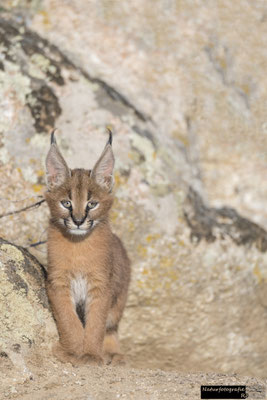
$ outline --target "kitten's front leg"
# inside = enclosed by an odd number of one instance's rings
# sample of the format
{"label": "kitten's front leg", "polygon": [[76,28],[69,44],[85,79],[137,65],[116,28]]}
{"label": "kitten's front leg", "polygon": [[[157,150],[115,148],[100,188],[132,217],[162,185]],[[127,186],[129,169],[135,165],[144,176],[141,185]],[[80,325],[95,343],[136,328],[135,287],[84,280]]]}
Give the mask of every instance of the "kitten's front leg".
{"label": "kitten's front leg", "polygon": [[109,308],[110,304],[109,298],[104,296],[105,291],[101,291],[93,296],[93,300],[88,309],[86,316],[86,320],[84,342],[84,359],[90,362],[103,363],[103,344],[106,328],[106,322]]}
{"label": "kitten's front leg", "polygon": [[59,340],[61,349],[61,353],[65,353],[73,355],[77,357],[81,357],[83,353],[84,329],[80,320],[77,315],[72,302],[69,289],[64,287],[58,287],[50,285],[47,286],[47,291],[48,295],[56,322],[59,335]]}

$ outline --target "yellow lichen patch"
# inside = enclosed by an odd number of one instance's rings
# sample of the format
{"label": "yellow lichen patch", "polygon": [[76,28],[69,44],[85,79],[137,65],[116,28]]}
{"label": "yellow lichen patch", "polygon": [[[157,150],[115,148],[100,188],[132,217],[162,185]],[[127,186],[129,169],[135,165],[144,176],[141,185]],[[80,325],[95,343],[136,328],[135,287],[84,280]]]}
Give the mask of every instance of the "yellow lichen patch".
{"label": "yellow lichen patch", "polygon": [[115,181],[115,185],[118,187],[126,183],[127,179],[126,177],[121,175],[119,172],[115,172],[114,177]]}
{"label": "yellow lichen patch", "polygon": [[140,244],[139,244],[137,248],[137,253],[138,251],[139,256],[144,257],[148,256],[147,255],[147,248],[143,246]]}
{"label": "yellow lichen patch", "polygon": [[44,185],[38,184],[33,184],[32,187],[34,191],[34,192],[38,193],[42,190],[43,186]]}
{"label": "yellow lichen patch", "polygon": [[166,247],[170,250],[172,250],[173,246],[173,243],[170,243],[170,242],[166,244]]}
{"label": "yellow lichen patch", "polygon": [[115,197],[113,203],[113,208],[118,208],[119,206],[119,201],[117,197]]}
{"label": "yellow lichen patch", "polygon": [[117,211],[113,210],[112,210],[110,214],[110,218],[112,222],[116,222],[117,218],[118,218],[119,214]]}
{"label": "yellow lichen patch", "polygon": [[219,64],[222,70],[225,70],[227,68],[227,64],[226,60],[222,55],[221,57],[217,57],[217,61]]}
{"label": "yellow lichen patch", "polygon": [[251,91],[251,90],[248,84],[244,84],[240,86],[241,89],[245,95],[249,96]]}
{"label": "yellow lichen patch", "polygon": [[129,232],[134,232],[135,230],[135,225],[131,220],[128,224],[128,228]]}
{"label": "yellow lichen patch", "polygon": [[179,140],[183,145],[187,147],[189,145],[188,138],[181,132],[177,130],[174,130],[171,135],[172,135],[172,137]]}
{"label": "yellow lichen patch", "polygon": [[171,281],[175,281],[178,280],[178,273],[174,270],[170,270],[167,275],[170,279]]}
{"label": "yellow lichen patch", "polygon": [[158,280],[160,279],[156,280],[147,280],[146,285],[147,283],[147,287],[154,291],[159,290],[157,289],[162,289],[162,280]]}
{"label": "yellow lichen patch", "polygon": [[8,256],[17,262],[22,262],[24,259],[24,257],[21,251],[14,246],[7,244],[3,243],[5,244],[1,244],[0,248],[0,252],[1,251],[5,252]]}
{"label": "yellow lichen patch", "polygon": [[133,151],[130,153],[128,153],[128,157],[136,164],[140,164],[142,162],[142,158],[141,154],[137,151]]}
{"label": "yellow lichen patch", "polygon": [[150,242],[156,240],[160,238],[160,235],[158,234],[149,234],[148,236],[147,234],[146,240],[149,244]]}
{"label": "yellow lichen patch", "polygon": [[258,283],[261,283],[263,279],[260,269],[258,265],[259,264],[256,264],[253,270],[253,274],[257,277],[258,281]]}
{"label": "yellow lichen patch", "polygon": [[165,256],[161,258],[160,263],[160,267],[164,268],[168,268],[172,266],[173,266],[174,262],[174,259],[171,257],[167,257]]}
{"label": "yellow lichen patch", "polygon": [[50,25],[50,22],[49,15],[46,11],[42,10],[41,12],[40,10],[40,15],[42,16],[43,20],[43,24],[46,25]]}
{"label": "yellow lichen patch", "polygon": [[171,285],[171,283],[167,281],[167,282],[164,283],[164,289],[170,289]]}
{"label": "yellow lichen patch", "polygon": [[143,276],[144,275],[148,275],[149,272],[147,268],[144,268],[142,271]]}
{"label": "yellow lichen patch", "polygon": [[144,288],[144,286],[145,286],[143,281],[138,280],[137,282],[137,286],[140,288]]}
{"label": "yellow lichen patch", "polygon": [[44,170],[39,170],[36,172],[38,177],[40,177],[44,176],[45,173]]}

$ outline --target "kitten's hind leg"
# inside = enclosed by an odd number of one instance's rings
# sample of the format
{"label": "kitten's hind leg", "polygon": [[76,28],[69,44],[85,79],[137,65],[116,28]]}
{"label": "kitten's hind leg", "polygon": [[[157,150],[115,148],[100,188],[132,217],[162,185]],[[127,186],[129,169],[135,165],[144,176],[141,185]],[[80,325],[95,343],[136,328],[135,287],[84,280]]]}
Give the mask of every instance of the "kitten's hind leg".
{"label": "kitten's hind leg", "polygon": [[120,320],[122,316],[125,305],[127,292],[125,290],[116,300],[115,304],[109,311],[106,323],[106,332],[104,340],[103,347],[104,358],[107,364],[117,365],[121,365],[125,364],[123,353],[121,351],[118,336],[118,327]]}

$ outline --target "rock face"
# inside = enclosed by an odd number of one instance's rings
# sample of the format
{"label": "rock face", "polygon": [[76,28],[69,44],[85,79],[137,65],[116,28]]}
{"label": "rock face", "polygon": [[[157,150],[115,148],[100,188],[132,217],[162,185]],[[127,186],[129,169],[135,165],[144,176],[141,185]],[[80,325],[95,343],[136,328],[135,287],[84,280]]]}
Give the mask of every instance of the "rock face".
{"label": "rock face", "polygon": [[[260,0],[253,2],[253,7],[246,1],[197,2],[197,8],[189,1],[159,1],[151,8],[136,0],[129,2],[96,2],[44,0],[32,3],[32,9],[12,8],[8,2],[0,20],[1,57],[0,72],[1,141],[0,156],[1,168],[0,235],[10,241],[26,247],[45,239],[48,213],[44,202],[35,210],[3,217],[6,212],[22,208],[39,201],[45,188],[44,161],[49,145],[49,129],[59,127],[58,141],[70,166],[91,168],[106,142],[105,125],[113,126],[116,163],[116,200],[110,217],[114,229],[123,239],[132,259],[133,275],[127,310],[121,328],[123,344],[132,366],[189,371],[235,372],[263,377],[267,375],[266,312],[267,269],[266,240],[267,218],[265,200],[267,196],[265,181],[267,136],[264,105],[266,100],[266,56],[264,40],[266,36],[266,5]],[[30,249],[40,261],[46,263],[44,244]]]}
{"label": "rock face", "polygon": [[25,360],[31,356],[38,348],[40,353],[49,349],[52,338],[55,338],[56,332],[55,325],[50,313],[44,285],[44,272],[42,267],[33,256],[24,249],[13,245],[5,240],[0,239],[0,244],[1,266],[0,273],[1,277],[0,298],[1,307],[0,324],[1,334],[0,345],[1,357],[8,356],[16,367],[21,370],[20,372],[29,373]]}

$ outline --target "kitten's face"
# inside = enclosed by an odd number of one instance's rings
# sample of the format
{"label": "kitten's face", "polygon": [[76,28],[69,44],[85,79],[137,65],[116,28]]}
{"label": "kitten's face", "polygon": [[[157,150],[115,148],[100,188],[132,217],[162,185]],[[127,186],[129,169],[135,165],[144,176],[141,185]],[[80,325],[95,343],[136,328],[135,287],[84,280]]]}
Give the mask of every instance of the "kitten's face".
{"label": "kitten's face", "polygon": [[51,222],[62,231],[69,235],[82,236],[88,234],[98,225],[107,220],[107,216],[112,204],[113,199],[111,192],[113,180],[112,175],[114,163],[114,158],[111,146],[112,141],[112,137],[110,132],[110,138],[101,156],[92,171],[81,169],[70,170],[58,149],[53,133],[51,137],[51,146],[46,161],[48,191],[45,196],[51,213]]}
{"label": "kitten's face", "polygon": [[106,220],[108,212],[111,207],[113,199],[111,195],[101,188],[90,176],[90,170],[75,169],[71,171],[71,176],[58,188],[50,191],[46,193],[46,199],[50,209],[51,217],[51,221],[62,230],[71,235],[86,235],[99,224]]}

